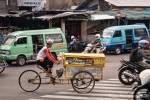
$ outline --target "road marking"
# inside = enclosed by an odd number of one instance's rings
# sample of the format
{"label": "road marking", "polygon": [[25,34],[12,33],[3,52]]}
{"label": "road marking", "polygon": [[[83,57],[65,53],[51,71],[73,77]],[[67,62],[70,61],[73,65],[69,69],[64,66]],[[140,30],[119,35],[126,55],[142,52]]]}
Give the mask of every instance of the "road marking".
{"label": "road marking", "polygon": [[106,83],[114,83],[118,84],[119,83],[120,84],[122,82],[118,81],[101,81],[99,82]]}
{"label": "road marking", "polygon": [[108,79],[108,80],[115,81],[119,81],[119,79],[114,79],[116,78],[112,79]]}
{"label": "road marking", "polygon": [[30,100],[45,100],[43,99],[27,99]]}
{"label": "road marking", "polygon": [[[110,79],[109,80],[96,82],[94,88],[90,93],[86,94],[79,94],[76,92],[75,92],[73,88],[71,89],[65,90],[67,91],[62,91],[55,93],[51,95],[45,95],[39,97],[46,98],[56,99],[63,100],[61,99],[68,100],[66,99],[74,100],[72,99],[77,100],[131,100],[133,97],[133,91],[131,94],[127,94],[132,90],[132,85],[124,85],[118,80],[120,79],[114,78]],[[42,99],[28,99],[31,100],[44,100]],[[89,88],[92,86],[87,87]]]}
{"label": "road marking", "polygon": [[131,87],[132,86],[128,86],[119,84],[110,84],[106,83],[108,84],[101,83],[103,84],[99,83],[100,84],[96,83],[95,86],[113,86],[120,87],[124,86],[127,87]]}
{"label": "road marking", "polygon": [[71,96],[57,95],[46,95],[44,96],[40,96],[42,97],[51,98],[55,98],[59,99],[57,98],[62,99],[71,99],[74,100],[72,99],[82,100],[80,99],[85,100],[126,100],[128,99],[123,99],[109,98],[104,98],[98,97],[100,98],[90,97],[83,97],[75,96]]}
{"label": "road marking", "polygon": [[117,97],[120,98],[118,97],[123,98],[131,98],[134,96],[132,94],[128,95],[129,94],[124,95],[120,94],[99,94],[93,93],[83,94],[79,94],[75,92],[59,92],[54,94],[65,95],[71,95],[84,96],[95,96],[93,97],[97,96],[102,97],[106,97],[109,98],[107,97],[115,98]]}

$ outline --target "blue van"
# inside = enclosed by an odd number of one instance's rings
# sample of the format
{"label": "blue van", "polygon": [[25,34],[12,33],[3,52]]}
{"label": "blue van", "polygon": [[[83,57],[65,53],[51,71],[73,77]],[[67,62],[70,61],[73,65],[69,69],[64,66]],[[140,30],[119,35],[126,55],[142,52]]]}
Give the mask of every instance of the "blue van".
{"label": "blue van", "polygon": [[149,32],[147,28],[144,24],[133,24],[135,25],[130,25],[114,26],[103,29],[105,30],[103,32],[101,38],[102,43],[106,46],[106,50],[109,51],[114,51],[115,54],[121,54],[123,50],[124,51],[130,50],[136,48],[138,44],[138,42],[141,38],[142,37],[149,36]]}

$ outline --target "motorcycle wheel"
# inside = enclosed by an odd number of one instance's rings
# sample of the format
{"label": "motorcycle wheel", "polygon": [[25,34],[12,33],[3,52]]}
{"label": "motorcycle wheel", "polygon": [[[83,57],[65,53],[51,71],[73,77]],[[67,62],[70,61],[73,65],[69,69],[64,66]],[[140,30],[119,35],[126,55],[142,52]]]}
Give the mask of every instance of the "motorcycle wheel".
{"label": "motorcycle wheel", "polygon": [[150,91],[148,87],[141,87],[137,88],[134,92],[133,96],[133,100],[150,100]]}
{"label": "motorcycle wheel", "polygon": [[130,85],[134,83],[136,81],[134,79],[128,76],[123,74],[125,72],[132,73],[132,75],[135,71],[130,68],[131,67],[126,67],[124,68],[123,68],[119,71],[118,76],[119,79],[122,84],[126,85]]}

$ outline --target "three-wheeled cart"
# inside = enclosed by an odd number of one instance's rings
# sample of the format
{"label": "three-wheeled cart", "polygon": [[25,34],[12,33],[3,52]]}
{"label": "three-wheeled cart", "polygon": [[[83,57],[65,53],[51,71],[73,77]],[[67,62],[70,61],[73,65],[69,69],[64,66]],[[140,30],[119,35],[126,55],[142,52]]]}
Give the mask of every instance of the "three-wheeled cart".
{"label": "three-wheeled cart", "polygon": [[[64,67],[62,71],[62,67],[60,70],[56,70],[56,75],[53,75],[53,79],[54,77],[55,81],[50,77],[50,82],[48,82],[48,84],[52,83],[53,84],[65,84],[65,82],[68,84],[71,83],[74,90],[79,93],[89,93],[93,89],[95,85],[95,81],[97,81],[102,80],[103,76],[103,69],[105,66],[105,55],[103,54],[92,54],[72,53],[65,53],[64,56],[63,65]],[[41,79],[46,79],[41,77],[43,73],[46,73],[46,71],[39,66],[37,67],[41,69],[44,71],[37,73],[36,71],[32,70],[27,70],[21,73],[21,74],[19,77],[19,84],[22,89],[28,92],[32,92],[36,90],[40,87],[41,83]],[[64,76],[62,79],[62,75],[64,71]],[[63,81],[67,79],[69,81],[65,81]],[[28,87],[29,85],[30,87]],[[29,88],[31,87],[31,89]],[[26,83],[23,83],[24,82]]]}

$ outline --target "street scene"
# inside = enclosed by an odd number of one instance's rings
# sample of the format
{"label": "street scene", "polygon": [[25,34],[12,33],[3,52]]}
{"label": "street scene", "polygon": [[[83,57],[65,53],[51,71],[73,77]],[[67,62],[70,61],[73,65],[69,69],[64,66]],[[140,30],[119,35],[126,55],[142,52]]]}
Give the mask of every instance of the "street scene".
{"label": "street scene", "polygon": [[150,32],[150,0],[0,0],[0,100],[150,100]]}
{"label": "street scene", "polygon": [[[90,93],[86,94],[80,94],[75,92],[72,87],[71,84],[58,84],[54,85],[50,84],[42,84],[39,89],[34,92],[26,92],[20,88],[18,81],[19,77],[19,76],[23,71],[28,70],[34,70],[38,72],[42,70],[38,69],[36,64],[34,63],[36,62],[30,62],[26,65],[21,67],[16,66],[16,64],[13,64],[7,67],[6,68],[3,73],[0,74],[1,81],[0,82],[1,86],[0,87],[1,92],[0,96],[2,100],[27,100],[71,100],[75,99],[80,100],[90,99],[97,100],[129,100],[132,98],[132,94],[134,93],[128,94],[131,90],[133,86],[133,85],[128,86],[124,85],[119,81],[118,76],[118,69],[121,65],[121,63],[119,61],[121,58],[128,59],[129,53],[129,52],[114,57],[114,54],[111,53],[106,56],[106,65],[104,69],[104,75],[102,80],[96,82],[95,85],[94,89]],[[54,70],[56,70],[60,68],[63,68],[63,65],[54,65],[53,71]],[[49,79],[45,79],[44,81],[49,81]]]}

